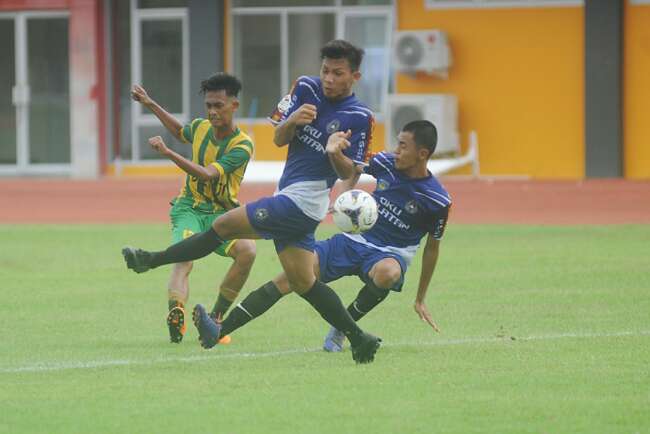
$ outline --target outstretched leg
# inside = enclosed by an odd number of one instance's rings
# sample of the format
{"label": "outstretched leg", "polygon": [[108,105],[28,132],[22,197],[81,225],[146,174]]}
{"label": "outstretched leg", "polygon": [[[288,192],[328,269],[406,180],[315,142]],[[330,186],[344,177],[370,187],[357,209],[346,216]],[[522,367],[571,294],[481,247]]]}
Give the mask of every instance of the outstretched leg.
{"label": "outstretched leg", "polygon": [[173,263],[192,261],[206,256],[212,252],[227,239],[256,239],[261,238],[250,225],[244,206],[229,211],[216,219],[213,223],[212,228],[200,233],[195,234],[169,247],[163,251],[151,252],[126,246],[122,251],[127,267],[138,273],[144,272],[162,265]]}

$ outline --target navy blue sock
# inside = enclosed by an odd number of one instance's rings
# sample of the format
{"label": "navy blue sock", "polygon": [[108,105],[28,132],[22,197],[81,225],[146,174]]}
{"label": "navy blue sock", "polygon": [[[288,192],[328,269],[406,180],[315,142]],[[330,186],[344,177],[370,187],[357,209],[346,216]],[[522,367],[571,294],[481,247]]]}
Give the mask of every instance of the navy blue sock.
{"label": "navy blue sock", "polygon": [[347,309],[351,316],[357,322],[386,298],[391,290],[376,287],[373,283],[368,283],[360,290],[355,300],[349,305]]}
{"label": "navy blue sock", "polygon": [[223,317],[230,307],[233,302],[227,299],[223,294],[219,293],[217,300],[210,314],[214,318]]}
{"label": "navy blue sock", "polygon": [[337,294],[327,285],[317,280],[309,291],[300,296],[308,301],[328,323],[338,330],[344,333],[353,346],[357,345],[363,332],[358,326],[343,305]]}
{"label": "navy blue sock", "polygon": [[257,317],[263,314],[272,307],[275,303],[281,299],[283,295],[272,281],[269,281],[251,293],[231,311],[227,318],[223,321],[222,325],[221,336],[228,335]]}

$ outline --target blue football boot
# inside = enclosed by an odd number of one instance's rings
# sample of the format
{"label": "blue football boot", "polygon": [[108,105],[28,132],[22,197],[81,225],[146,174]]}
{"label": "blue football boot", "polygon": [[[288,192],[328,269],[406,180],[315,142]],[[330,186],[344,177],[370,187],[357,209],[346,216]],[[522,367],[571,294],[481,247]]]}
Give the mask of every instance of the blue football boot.
{"label": "blue football boot", "polygon": [[343,350],[343,346],[345,339],[345,335],[334,327],[331,327],[324,341],[323,346],[323,350],[330,352],[340,352]]}
{"label": "blue football boot", "polygon": [[209,349],[215,346],[219,341],[222,325],[220,321],[212,318],[201,304],[198,304],[194,307],[192,315],[193,321],[199,333],[199,340],[202,347],[206,349]]}

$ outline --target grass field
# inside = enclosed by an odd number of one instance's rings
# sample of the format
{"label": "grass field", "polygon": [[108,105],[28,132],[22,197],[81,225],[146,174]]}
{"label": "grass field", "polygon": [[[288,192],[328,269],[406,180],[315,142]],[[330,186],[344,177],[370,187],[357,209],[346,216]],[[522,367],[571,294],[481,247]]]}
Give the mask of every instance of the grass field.
{"label": "grass field", "polygon": [[[0,433],[182,433],[650,433],[650,226],[600,226],[568,227],[451,225],[442,246],[441,257],[427,303],[443,332],[435,334],[420,321],[411,308],[419,271],[419,257],[408,275],[405,294],[394,294],[360,324],[385,340],[374,364],[356,367],[349,352],[329,355],[318,350],[327,327],[305,302],[295,296],[284,299],[269,313],[233,335],[233,344],[208,351],[199,348],[193,326],[181,345],[169,344],[165,324],[167,269],[159,269],[140,276],[125,270],[119,250],[126,243],[148,248],[162,248],[169,238],[167,226],[0,226],[0,277],[3,299],[0,309],[3,334],[0,355]],[[213,256],[198,263],[192,276],[192,303],[213,303],[216,283],[228,263]],[[245,292],[260,286],[280,269],[270,242],[258,242],[258,258]],[[353,277],[332,284],[348,303],[361,286]],[[323,237],[332,229],[325,227],[318,236]]]}

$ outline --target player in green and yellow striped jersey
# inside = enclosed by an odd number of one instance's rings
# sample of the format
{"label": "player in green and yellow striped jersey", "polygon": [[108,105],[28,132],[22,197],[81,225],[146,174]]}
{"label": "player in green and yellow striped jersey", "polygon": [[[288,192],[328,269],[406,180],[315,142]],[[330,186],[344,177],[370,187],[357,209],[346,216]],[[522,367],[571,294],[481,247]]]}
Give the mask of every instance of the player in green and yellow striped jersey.
{"label": "player in green and yellow striped jersey", "polygon": [[[132,91],[132,98],[151,110],[176,138],[192,146],[192,160],[188,159],[168,148],[160,136],[150,138],[149,143],[158,152],[171,160],[187,173],[181,192],[172,202],[170,213],[173,243],[210,228],[212,223],[218,216],[240,205],[237,197],[246,168],[254,149],[252,140],[234,124],[234,114],[240,104],[237,97],[242,85],[236,77],[221,72],[201,82],[201,91],[204,96],[207,119],[198,118],[183,126],[178,120],[153,100],[141,86],[135,85]],[[231,257],[234,261],[221,282],[218,299],[212,311],[215,317],[223,315],[228,309],[245,283],[255,258],[255,242],[250,240],[229,240],[220,245],[215,251],[218,255]],[[171,342],[180,342],[185,332],[185,307],[189,294],[189,275],[192,268],[192,262],[175,264],[168,285],[169,311],[167,318]]]}

